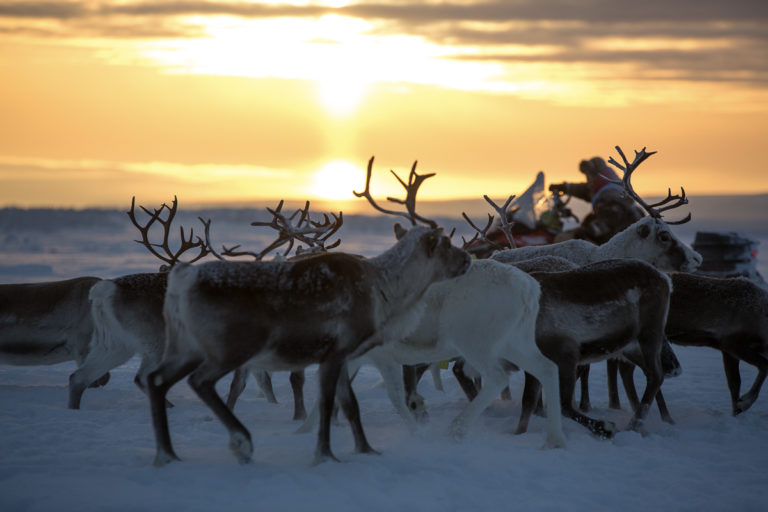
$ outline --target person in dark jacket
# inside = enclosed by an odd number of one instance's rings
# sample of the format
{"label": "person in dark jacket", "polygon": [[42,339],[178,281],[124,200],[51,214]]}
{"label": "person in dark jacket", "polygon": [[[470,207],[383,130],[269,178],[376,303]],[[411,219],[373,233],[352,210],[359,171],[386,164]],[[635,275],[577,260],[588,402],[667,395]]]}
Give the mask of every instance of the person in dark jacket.
{"label": "person in dark jacket", "polygon": [[598,244],[603,244],[616,234],[643,217],[643,211],[625,191],[622,185],[613,182],[621,180],[601,157],[580,161],[579,169],[586,176],[586,182],[574,183],[565,182],[549,185],[549,191],[560,192],[583,200],[592,203],[592,210],[585,218],[579,227],[564,233],[557,241],[569,238],[578,238],[588,240]]}

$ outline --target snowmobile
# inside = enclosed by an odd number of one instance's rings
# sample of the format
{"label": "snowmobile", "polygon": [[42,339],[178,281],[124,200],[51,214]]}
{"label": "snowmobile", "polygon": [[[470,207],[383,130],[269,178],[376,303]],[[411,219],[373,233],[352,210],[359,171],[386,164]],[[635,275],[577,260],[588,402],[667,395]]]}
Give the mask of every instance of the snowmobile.
{"label": "snowmobile", "polygon": [[[554,243],[556,236],[564,230],[564,226],[569,223],[579,224],[579,219],[567,205],[572,197],[560,191],[553,191],[548,195],[546,194],[544,173],[540,171],[531,186],[511,203],[509,207],[508,221],[512,224],[512,231],[515,247],[546,245]],[[487,258],[500,247],[511,248],[508,239],[497,220],[497,225],[492,227],[483,239],[476,239],[463,248],[478,259]]]}

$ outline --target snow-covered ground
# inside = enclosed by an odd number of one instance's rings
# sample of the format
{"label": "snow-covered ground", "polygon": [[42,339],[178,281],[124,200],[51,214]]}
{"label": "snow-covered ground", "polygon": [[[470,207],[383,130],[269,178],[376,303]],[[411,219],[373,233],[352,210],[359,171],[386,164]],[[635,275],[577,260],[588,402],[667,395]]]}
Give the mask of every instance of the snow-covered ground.
{"label": "snow-covered ground", "polygon": [[[115,370],[106,388],[86,390],[82,410],[68,410],[66,382],[75,365],[65,364],[49,367],[3,367],[0,374],[0,509],[4,511],[95,511],[174,510],[209,512],[213,510],[424,511],[499,510],[762,511],[768,509],[768,399],[763,395],[747,413],[733,418],[719,354],[707,349],[677,348],[684,374],[665,382],[664,391],[676,425],[662,424],[655,409],[649,414],[647,438],[633,432],[621,432],[612,440],[598,440],[577,424],[566,420],[567,449],[543,450],[545,421],[534,416],[528,433],[516,437],[508,432],[519,412],[520,375],[512,375],[513,402],[496,401],[476,423],[465,440],[456,443],[445,432],[466,401],[449,371],[442,371],[446,392],[437,392],[427,374],[419,387],[429,403],[430,421],[416,436],[409,433],[389,402],[376,369],[364,367],[355,382],[366,434],[381,456],[353,454],[353,440],[346,423],[332,429],[332,447],[342,462],[311,466],[315,435],[294,435],[297,424],[291,421],[292,403],[287,373],[277,373],[273,378],[279,405],[273,405],[260,398],[252,380],[235,409],[253,436],[255,451],[253,463],[240,466],[227,448],[226,431],[183,381],[171,390],[170,426],[176,449],[183,461],[159,469],[152,466],[154,443],[147,401],[132,382],[137,360]],[[630,412],[608,410],[603,364],[594,366],[591,380],[594,415],[626,424]],[[306,388],[311,403],[315,388],[315,368],[310,367]],[[745,383],[755,375],[753,368],[744,368]],[[225,394],[229,378],[224,378],[218,390]]]}
{"label": "snow-covered ground", "polygon": [[[251,380],[235,411],[251,432],[255,446],[254,462],[240,466],[227,448],[227,432],[183,381],[169,392],[171,436],[182,461],[159,469],[152,466],[154,442],[147,400],[132,383],[138,359],[114,370],[106,388],[86,390],[81,411],[67,410],[67,382],[74,363],[43,367],[0,366],[0,511],[135,511],[287,510],[344,511],[561,510],[768,511],[768,397],[762,395],[751,409],[738,417],[730,416],[730,402],[719,353],[709,349],[675,347],[684,373],[664,383],[664,392],[676,425],[662,424],[655,409],[650,412],[647,437],[627,430],[611,440],[599,440],[571,421],[564,422],[568,448],[543,451],[545,420],[534,416],[527,434],[515,436],[508,432],[519,415],[522,375],[511,375],[512,402],[497,400],[481,417],[463,441],[457,443],[446,434],[450,421],[467,402],[449,371],[442,371],[445,393],[436,390],[427,374],[419,386],[429,405],[430,421],[412,436],[387,399],[376,369],[364,366],[354,383],[370,444],[382,453],[377,456],[353,454],[353,440],[345,421],[332,429],[332,447],[342,462],[311,466],[316,436],[295,434],[288,374],[278,373],[273,378],[279,405],[267,404]],[[0,218],[0,282],[42,281],[89,274],[105,277],[156,269],[157,265],[133,239],[137,236],[120,211],[39,217],[5,212]],[[345,250],[373,255],[392,244],[391,219],[349,219],[341,234]],[[594,365],[591,375],[593,415],[625,425],[631,415],[627,410],[608,410],[604,365]],[[214,233],[221,234],[222,242],[258,246],[259,240],[246,241],[253,217],[231,213],[214,218]],[[768,246],[761,222],[753,222],[745,234]],[[316,367],[308,368],[306,391],[311,405],[316,387]],[[742,364],[743,388],[750,385],[756,370]],[[681,226],[680,236],[690,243],[697,225]],[[758,258],[760,273],[768,278],[766,257]],[[221,380],[219,391],[226,394],[229,377]],[[640,372],[635,373],[640,389],[644,385]]]}

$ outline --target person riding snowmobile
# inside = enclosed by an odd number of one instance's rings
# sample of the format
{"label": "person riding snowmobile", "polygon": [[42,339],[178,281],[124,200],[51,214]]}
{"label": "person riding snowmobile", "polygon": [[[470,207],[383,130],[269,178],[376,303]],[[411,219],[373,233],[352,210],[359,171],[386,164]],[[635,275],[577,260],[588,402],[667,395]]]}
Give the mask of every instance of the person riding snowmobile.
{"label": "person riding snowmobile", "polygon": [[613,236],[644,216],[642,209],[627,195],[623,187],[613,181],[620,181],[619,177],[606,163],[601,157],[595,157],[589,160],[581,160],[579,170],[585,174],[586,182],[576,183],[563,182],[549,185],[549,190],[579,198],[592,204],[592,210],[584,219],[579,227],[563,232],[556,237],[556,242],[572,238],[584,239],[599,244],[603,244]]}

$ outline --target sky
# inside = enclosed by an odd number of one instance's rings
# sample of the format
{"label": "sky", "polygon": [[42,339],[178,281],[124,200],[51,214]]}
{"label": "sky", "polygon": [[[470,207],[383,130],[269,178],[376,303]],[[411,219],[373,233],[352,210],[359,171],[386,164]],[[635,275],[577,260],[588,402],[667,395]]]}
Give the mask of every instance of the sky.
{"label": "sky", "polygon": [[344,208],[366,208],[351,192],[363,190],[367,162],[374,156],[371,192],[376,198],[405,195],[389,169],[406,178],[415,160],[417,173],[436,173],[418,191],[422,200],[509,196],[523,191],[543,169],[549,182],[581,180],[578,161],[595,156],[618,158],[617,145],[631,158],[634,150],[658,151],[635,173],[633,185],[640,194],[659,196],[683,186],[689,195],[768,193],[768,179],[762,154],[768,130],[768,3],[762,0],[651,0],[640,2],[621,0],[403,1],[189,1],[81,0],[45,1],[10,0],[0,3],[0,206],[127,207],[133,195],[143,204],[166,202],[178,195],[181,205],[244,203],[261,199],[335,199]]}

